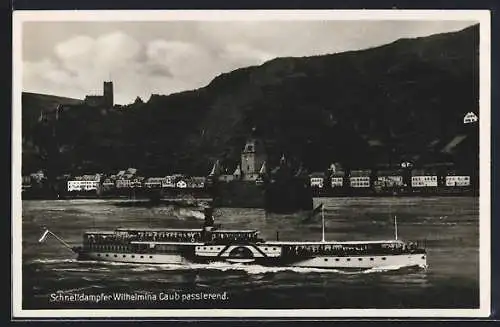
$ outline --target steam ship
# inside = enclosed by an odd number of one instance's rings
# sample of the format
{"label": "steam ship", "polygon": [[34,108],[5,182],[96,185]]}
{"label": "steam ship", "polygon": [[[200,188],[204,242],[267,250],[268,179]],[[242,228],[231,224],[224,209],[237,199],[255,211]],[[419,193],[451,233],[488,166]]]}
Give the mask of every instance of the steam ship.
{"label": "steam ship", "polygon": [[324,213],[321,205],[323,228],[323,236],[321,241],[266,241],[259,236],[259,231],[251,229],[223,229],[213,223],[213,208],[205,208],[205,223],[198,229],[137,229],[119,228],[112,231],[91,231],[83,233],[83,244],[79,246],[72,246],[52,232],[46,229],[39,241],[43,242],[48,235],[52,235],[75,254],[79,260],[116,262],[142,264],[173,264],[186,265],[192,263],[208,264],[214,262],[223,262],[235,264],[255,264],[267,266],[348,269],[366,269],[391,266],[404,267],[427,267],[427,251],[416,242],[402,241],[397,238],[397,225],[394,239],[374,241],[326,241],[324,235]]}

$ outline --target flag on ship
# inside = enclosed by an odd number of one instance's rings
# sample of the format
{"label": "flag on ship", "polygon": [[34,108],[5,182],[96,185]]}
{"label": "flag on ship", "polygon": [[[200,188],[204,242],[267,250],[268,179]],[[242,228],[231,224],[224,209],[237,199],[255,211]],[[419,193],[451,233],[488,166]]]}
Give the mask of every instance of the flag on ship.
{"label": "flag on ship", "polygon": [[47,230],[46,228],[45,231],[38,241],[40,243],[44,242],[49,232],[48,228]]}

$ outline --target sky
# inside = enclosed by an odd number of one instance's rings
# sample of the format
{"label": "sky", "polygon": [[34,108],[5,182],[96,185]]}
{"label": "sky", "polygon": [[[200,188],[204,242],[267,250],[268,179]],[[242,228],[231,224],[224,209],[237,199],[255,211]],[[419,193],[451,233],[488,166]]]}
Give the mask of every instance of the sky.
{"label": "sky", "polygon": [[205,86],[216,76],[243,67],[258,65],[277,57],[294,57],[330,54],[373,47],[389,43],[401,38],[411,38],[446,32],[457,31],[476,23],[472,21],[351,21],[279,21],[210,21],[88,22],[71,21],[67,22],[23,22],[22,35],[23,91],[70,97],[82,99],[88,94],[102,95],[102,84],[104,80],[112,80],[114,84],[115,104],[126,104],[132,102],[138,95],[145,101],[153,94],[169,94]]}

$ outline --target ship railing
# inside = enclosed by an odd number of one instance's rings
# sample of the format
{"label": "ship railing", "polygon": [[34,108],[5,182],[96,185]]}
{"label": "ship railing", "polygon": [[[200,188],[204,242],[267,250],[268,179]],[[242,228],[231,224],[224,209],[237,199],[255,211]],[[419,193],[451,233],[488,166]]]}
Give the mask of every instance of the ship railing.
{"label": "ship railing", "polygon": [[362,249],[348,248],[340,248],[329,249],[319,248],[315,248],[304,246],[283,246],[283,255],[304,256],[326,255],[345,256],[368,255],[390,255],[407,254],[422,253],[426,251],[421,248],[402,248],[404,247],[396,248],[366,248]]}

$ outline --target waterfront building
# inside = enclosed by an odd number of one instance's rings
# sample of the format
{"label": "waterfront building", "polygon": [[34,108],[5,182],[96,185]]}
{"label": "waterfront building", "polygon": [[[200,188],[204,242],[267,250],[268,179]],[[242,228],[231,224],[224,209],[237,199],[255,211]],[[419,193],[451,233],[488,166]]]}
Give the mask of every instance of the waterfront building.
{"label": "waterfront building", "polygon": [[136,176],[130,180],[130,187],[133,188],[141,188],[143,187],[144,177],[140,176]]}
{"label": "waterfront building", "polygon": [[188,184],[187,187],[190,188],[195,188],[197,189],[204,188],[206,183],[206,178],[204,177],[194,176],[190,178],[187,180]]}
{"label": "waterfront building", "polygon": [[115,182],[111,177],[105,178],[102,184],[103,189],[108,190],[112,189],[116,187]]}
{"label": "waterfront building", "polygon": [[398,170],[383,170],[377,172],[377,181],[378,185],[384,188],[400,187],[404,185],[402,172]]}
{"label": "waterfront building", "polygon": [[120,178],[115,181],[116,187],[117,188],[130,188],[131,186],[131,180],[127,178]]}
{"label": "waterfront building", "polygon": [[471,180],[470,176],[462,175],[464,176],[445,176],[445,185],[449,187],[462,186],[470,186],[471,184]]}
{"label": "waterfront building", "polygon": [[147,178],[144,184],[144,187],[149,188],[160,188],[162,187],[162,183],[164,179],[164,177],[151,177]]}
{"label": "waterfront building", "polygon": [[181,189],[187,188],[188,184],[184,179],[180,179],[180,180],[176,182],[176,187],[179,188],[183,188]]}
{"label": "waterfront building", "polygon": [[77,176],[67,181],[68,192],[83,191],[97,191],[100,186],[101,176],[99,173],[94,175],[89,175]]}
{"label": "waterfront building", "polygon": [[370,181],[371,179],[371,170],[352,170],[349,178],[350,186],[350,187],[355,188],[369,188],[371,185]]}
{"label": "waterfront building", "polygon": [[411,183],[411,187],[414,188],[438,187],[438,176],[434,173],[435,172],[418,169],[412,171]]}
{"label": "waterfront building", "polygon": [[176,186],[176,182],[177,176],[173,175],[168,175],[164,177],[161,182],[161,187],[164,188],[175,188]]}
{"label": "waterfront building", "polygon": [[310,184],[312,188],[323,188],[325,179],[325,174],[321,172],[315,172],[310,174]]}

